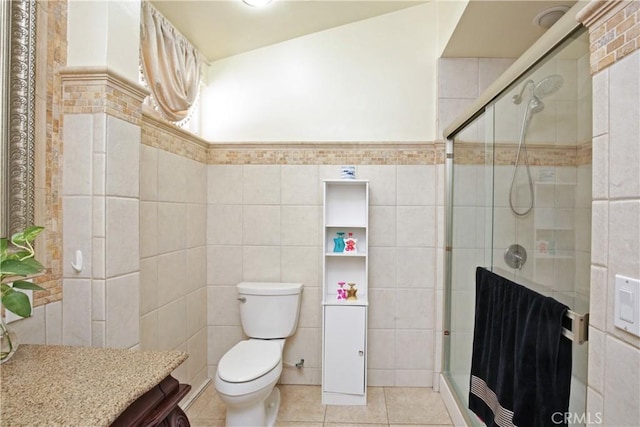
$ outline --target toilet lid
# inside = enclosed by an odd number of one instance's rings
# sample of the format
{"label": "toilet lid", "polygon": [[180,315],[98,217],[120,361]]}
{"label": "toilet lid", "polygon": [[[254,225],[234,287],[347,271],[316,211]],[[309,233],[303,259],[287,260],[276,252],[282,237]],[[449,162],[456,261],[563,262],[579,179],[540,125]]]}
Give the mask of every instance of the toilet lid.
{"label": "toilet lid", "polygon": [[246,340],[238,343],[223,356],[218,365],[218,374],[222,380],[235,383],[246,382],[253,380],[265,374],[271,370],[280,362],[281,356],[281,350],[280,346],[277,342],[262,340]]}

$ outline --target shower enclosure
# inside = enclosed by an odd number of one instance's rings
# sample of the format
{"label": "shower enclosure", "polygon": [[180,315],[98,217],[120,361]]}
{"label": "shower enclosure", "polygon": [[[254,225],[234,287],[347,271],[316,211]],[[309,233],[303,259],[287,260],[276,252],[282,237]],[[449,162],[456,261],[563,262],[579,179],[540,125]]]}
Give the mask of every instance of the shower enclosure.
{"label": "shower enclosure", "polygon": [[[477,117],[450,137],[448,142],[447,167],[449,181],[445,335],[444,376],[468,424],[483,425],[467,408],[474,321],[475,286],[475,268],[482,265],[503,276],[563,302],[576,312],[587,313],[589,308],[591,223],[591,85],[588,34],[579,30],[497,96]],[[574,343],[570,412],[581,414],[585,412],[588,343]]]}

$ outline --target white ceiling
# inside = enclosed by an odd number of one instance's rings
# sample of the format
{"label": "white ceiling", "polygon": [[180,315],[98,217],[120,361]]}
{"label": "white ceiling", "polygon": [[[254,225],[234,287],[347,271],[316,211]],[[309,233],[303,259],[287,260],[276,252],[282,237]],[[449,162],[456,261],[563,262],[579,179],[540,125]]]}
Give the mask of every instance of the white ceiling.
{"label": "white ceiling", "polygon": [[450,39],[443,54],[444,57],[517,58],[537,40],[546,30],[534,24],[533,19],[539,13],[549,8],[560,5],[571,6],[577,2],[573,0],[547,1],[543,0],[516,0],[506,1],[470,0],[462,16],[454,33]]}
{"label": "white ceiling", "polygon": [[[201,51],[208,61],[212,61],[305,35],[432,1],[465,1],[461,0],[274,0],[264,8],[249,7],[240,0],[151,0],[152,4],[184,35]],[[544,29],[533,24],[533,18],[544,9],[561,4],[571,6],[576,0],[470,0],[444,52],[444,57],[492,57],[517,58],[544,33]]]}
{"label": "white ceiling", "polygon": [[334,0],[273,0],[267,7],[257,8],[248,6],[240,0],[209,0],[205,1],[179,0],[151,0],[152,4],[186,37],[193,43],[208,60],[212,61],[330,28],[354,22],[425,3],[425,0]]}

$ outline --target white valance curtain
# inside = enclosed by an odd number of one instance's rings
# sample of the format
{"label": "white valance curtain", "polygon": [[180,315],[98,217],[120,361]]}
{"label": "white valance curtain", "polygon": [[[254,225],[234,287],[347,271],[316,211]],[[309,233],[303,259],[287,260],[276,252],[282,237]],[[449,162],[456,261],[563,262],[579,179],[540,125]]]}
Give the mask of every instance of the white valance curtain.
{"label": "white valance curtain", "polygon": [[190,110],[197,98],[200,82],[201,59],[197,50],[152,6],[147,2],[143,0],[142,5],[141,30],[141,63],[144,76],[157,108],[169,121],[178,122],[188,117]]}

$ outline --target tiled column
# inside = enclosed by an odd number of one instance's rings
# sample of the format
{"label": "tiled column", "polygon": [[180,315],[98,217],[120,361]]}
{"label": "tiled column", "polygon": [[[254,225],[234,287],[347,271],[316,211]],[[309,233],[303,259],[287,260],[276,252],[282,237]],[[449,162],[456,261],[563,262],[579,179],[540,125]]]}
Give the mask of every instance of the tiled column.
{"label": "tiled column", "polygon": [[640,408],[637,403],[640,392],[640,339],[614,326],[614,283],[616,274],[640,278],[640,126],[640,50],[640,1],[593,1],[581,12],[579,19],[589,28],[591,52],[591,70],[593,77],[593,177],[591,280],[587,409],[587,414],[593,424],[612,425],[640,425]]}
{"label": "tiled column", "polygon": [[[105,70],[84,68],[62,70],[63,92],[63,136],[64,144],[63,169],[63,228],[64,232],[63,255],[63,344],[101,346],[132,348],[139,344],[139,159],[141,107],[146,92],[136,84]],[[83,269],[77,272],[71,264],[78,249],[83,255]]]}

